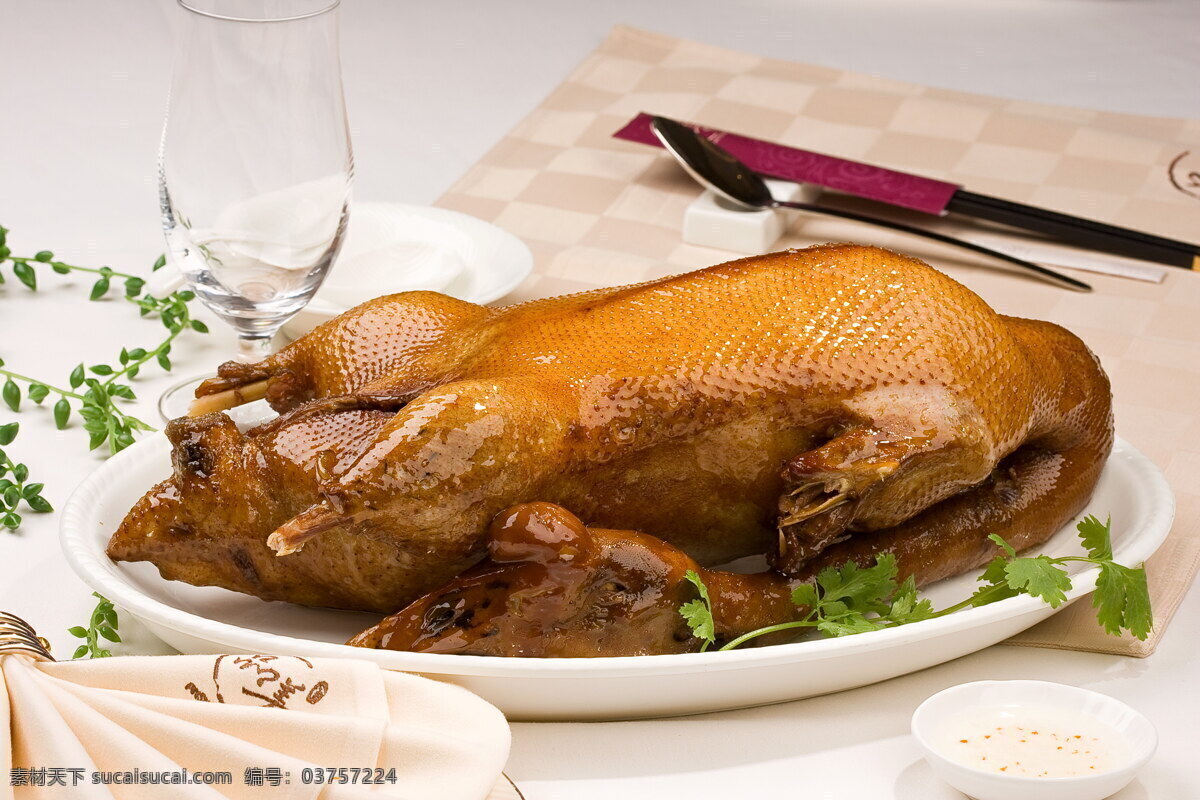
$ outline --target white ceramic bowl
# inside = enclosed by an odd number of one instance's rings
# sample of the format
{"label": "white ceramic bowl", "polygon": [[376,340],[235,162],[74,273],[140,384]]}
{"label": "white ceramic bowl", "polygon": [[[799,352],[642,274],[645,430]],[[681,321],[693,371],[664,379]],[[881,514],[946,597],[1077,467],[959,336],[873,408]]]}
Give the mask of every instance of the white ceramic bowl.
{"label": "white ceramic bowl", "polygon": [[[976,800],[1104,800],[1124,788],[1153,756],[1157,746],[1157,734],[1149,720],[1131,707],[1104,694],[1064,684],[1029,680],[971,682],[951,687],[930,697],[919,706],[912,717],[912,733],[934,771],[949,784]],[[1095,718],[1124,736],[1129,746],[1127,761],[1115,768],[1098,774],[1075,777],[1042,778],[981,771],[964,765],[946,756],[935,745],[936,736],[948,720],[972,709],[1024,704],[1057,708]]]}

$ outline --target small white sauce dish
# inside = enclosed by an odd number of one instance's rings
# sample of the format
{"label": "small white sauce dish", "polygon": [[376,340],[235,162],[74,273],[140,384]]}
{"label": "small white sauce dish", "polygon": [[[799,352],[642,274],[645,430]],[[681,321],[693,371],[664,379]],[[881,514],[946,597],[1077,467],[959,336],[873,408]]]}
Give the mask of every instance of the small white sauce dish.
{"label": "small white sauce dish", "polygon": [[[952,786],[975,800],[1104,800],[1119,791],[1130,782],[1155,753],[1158,735],[1149,720],[1131,707],[1104,694],[1064,684],[1027,680],[1007,681],[981,681],[953,686],[928,698],[914,711],[911,728],[913,735],[935,773]],[[1042,721],[1029,727],[1029,738],[1008,739],[1008,755],[999,756],[994,741],[988,745],[993,758],[1020,758],[1020,752],[1033,752],[1035,746],[1043,750],[1048,737],[1063,737],[1054,741],[1065,743],[1067,739],[1107,745],[1111,759],[1094,772],[1082,754],[1088,745],[1079,743],[1080,763],[1086,773],[1067,777],[1049,777],[992,771],[967,765],[955,746],[975,747],[967,741],[981,730],[981,721],[994,713],[1003,726],[1018,725],[1025,719]],[[997,726],[991,730],[999,740],[1015,729]],[[1064,720],[1060,725],[1045,723],[1047,719]],[[1091,734],[1100,738],[1090,738],[1087,721],[1094,723]],[[1032,730],[1042,727],[1035,741]]]}

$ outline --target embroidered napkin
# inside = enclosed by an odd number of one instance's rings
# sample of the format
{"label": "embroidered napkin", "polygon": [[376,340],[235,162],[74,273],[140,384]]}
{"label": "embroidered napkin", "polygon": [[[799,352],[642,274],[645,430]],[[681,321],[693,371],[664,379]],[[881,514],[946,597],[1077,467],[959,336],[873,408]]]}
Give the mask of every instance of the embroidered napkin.
{"label": "embroidered napkin", "polygon": [[[620,27],[571,75],[441,198],[438,205],[482,217],[521,237],[535,253],[535,272],[506,302],[642,281],[722,262],[731,254],[681,242],[683,210],[701,191],[661,150],[612,138],[635,114],[646,112],[962,184],[968,189],[1190,241],[1200,232],[1200,121],[1144,117],[1034,104],[926,87],[821,67],[771,59]],[[778,248],[830,241],[857,241],[888,246],[925,258],[975,290],[1002,313],[1053,320],[1075,331],[1098,353],[1113,380],[1118,431],[1165,470],[1178,498],[1175,530],[1148,567],[1157,628],[1148,642],[1108,637],[1100,631],[1086,599],[1010,642],[1144,656],[1152,652],[1200,566],[1200,402],[1200,274],[1166,267],[1161,284],[1089,275],[1095,294],[1062,291],[953,249],[850,222],[800,215]],[[984,242],[1043,247],[1043,242],[995,227],[964,228],[961,222],[941,220],[940,228]],[[928,215],[899,212],[898,218],[921,226],[935,222]],[[1064,251],[1064,258],[1095,259],[1090,253]]]}
{"label": "embroidered napkin", "polygon": [[58,663],[38,661],[24,655],[0,655],[0,800],[49,796],[77,798],[227,798],[306,800],[318,798],[391,797],[409,800],[483,800],[500,777],[508,753],[510,732],[500,711],[462,688],[415,676],[382,670],[369,661],[249,655],[125,657]]}

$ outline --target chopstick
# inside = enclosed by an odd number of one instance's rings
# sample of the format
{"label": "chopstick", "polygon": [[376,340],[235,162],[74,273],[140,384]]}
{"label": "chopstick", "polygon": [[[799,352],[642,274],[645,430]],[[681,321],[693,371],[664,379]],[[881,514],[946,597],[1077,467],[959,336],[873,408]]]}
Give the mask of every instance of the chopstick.
{"label": "chopstick", "polygon": [[[1181,241],[972,192],[956,184],[718,130],[690,125],[738,157],[759,173],[785,180],[808,183],[848,194],[937,216],[949,212],[1041,233],[1062,243],[1119,256],[1140,259],[1168,266],[1200,271],[1200,244]],[[650,128],[651,115],[643,112],[612,135],[619,138],[653,146],[662,146]]]}
{"label": "chopstick", "polygon": [[1069,244],[1119,255],[1141,259],[1169,266],[1200,271],[1200,246],[1147,233],[971,192],[960,188],[946,204],[945,211],[952,212],[1045,234]]}

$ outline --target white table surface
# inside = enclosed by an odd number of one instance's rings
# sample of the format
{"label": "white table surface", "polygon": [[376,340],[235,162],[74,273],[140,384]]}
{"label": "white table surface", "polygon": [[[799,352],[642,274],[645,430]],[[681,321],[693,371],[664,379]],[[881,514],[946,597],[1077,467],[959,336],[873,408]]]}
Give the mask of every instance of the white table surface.
{"label": "white table surface", "polygon": [[[1200,3],[1052,0],[972,2],[777,0],[568,3],[559,1],[429,3],[347,0],[343,12],[344,73],[358,168],[357,198],[429,203],[547,93],[619,22],[759,53],[971,91],[1146,114],[1200,117]],[[1132,704],[1153,719],[1162,737],[1158,756],[1120,800],[1200,798],[1193,731],[1200,708],[1200,592],[1185,600],[1157,654],[1148,659],[998,646],[934,669],[854,691],[785,705],[674,720],[583,724],[516,724],[509,771],[530,799],[768,797],[935,800],[963,797],[932,777],[907,734],[909,713],[925,696],[954,683],[988,678],[1038,678],[1096,688]],[[156,215],[155,156],[169,75],[174,4],[166,0],[0,2],[0,223],[12,229],[10,244],[19,255],[50,247],[66,261],[144,271],[163,248]],[[111,360],[120,347],[157,342],[159,330],[116,302],[87,303],[86,282],[47,275],[37,296],[10,281],[0,292],[0,354],[12,369],[63,380],[75,363]],[[56,515],[30,515],[19,535],[0,534],[0,606],[27,617],[65,655],[74,647],[64,628],[85,621],[94,601],[59,556]],[[45,411],[0,409],[0,424],[19,418],[23,430],[10,452],[28,464],[50,500],[61,507],[72,488],[98,464],[77,424],[58,433]],[[175,350],[176,377],[207,371],[233,351],[233,336],[215,323],[212,337],[186,336]],[[154,420],[152,401],[173,378],[151,369],[139,382],[141,417]],[[132,650],[151,653],[156,642],[126,622]]]}

